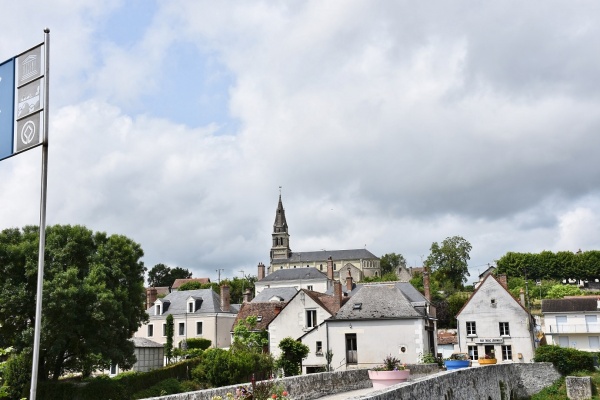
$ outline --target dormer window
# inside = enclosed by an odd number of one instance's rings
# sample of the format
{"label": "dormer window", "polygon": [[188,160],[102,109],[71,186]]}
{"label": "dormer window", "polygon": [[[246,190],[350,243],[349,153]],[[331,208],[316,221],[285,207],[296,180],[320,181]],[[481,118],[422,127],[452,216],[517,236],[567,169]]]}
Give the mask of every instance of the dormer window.
{"label": "dormer window", "polygon": [[193,302],[189,302],[188,305],[188,313],[193,313],[195,311],[194,308],[194,304]]}
{"label": "dormer window", "polygon": [[155,315],[162,315],[161,310],[161,304],[156,304],[155,307]]}
{"label": "dormer window", "polygon": [[257,318],[257,322],[261,322],[263,318],[262,315],[258,315]]}
{"label": "dormer window", "polygon": [[362,303],[354,303],[353,305],[353,309],[356,310],[361,310],[362,306]]}

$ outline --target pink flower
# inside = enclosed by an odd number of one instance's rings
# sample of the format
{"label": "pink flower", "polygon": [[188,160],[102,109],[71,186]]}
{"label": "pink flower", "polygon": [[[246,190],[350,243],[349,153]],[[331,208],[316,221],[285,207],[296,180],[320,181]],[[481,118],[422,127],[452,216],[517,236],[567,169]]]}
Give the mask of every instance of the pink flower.
{"label": "pink flower", "polygon": [[272,397],[272,399],[277,399],[277,394],[274,394],[270,397]]}
{"label": "pink flower", "polygon": [[284,396],[288,396],[288,392],[287,391],[283,391],[282,394]]}

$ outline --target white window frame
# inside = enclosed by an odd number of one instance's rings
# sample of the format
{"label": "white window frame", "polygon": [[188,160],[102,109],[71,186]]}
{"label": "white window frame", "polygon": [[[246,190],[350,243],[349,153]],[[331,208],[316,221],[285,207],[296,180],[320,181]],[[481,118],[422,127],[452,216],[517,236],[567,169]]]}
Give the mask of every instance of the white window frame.
{"label": "white window frame", "polygon": [[502,360],[505,361],[512,361],[512,345],[501,345]]}
{"label": "white window frame", "polygon": [[196,324],[196,334],[197,336],[201,336],[203,333],[203,322],[201,321],[197,321]]}
{"label": "white window frame", "polygon": [[153,324],[149,324],[148,327],[147,336],[149,337],[153,337],[154,333],[154,326]]}
{"label": "white window frame", "polygon": [[317,326],[317,310],[315,309],[306,309],[305,312],[305,327],[308,328],[312,328],[316,326]]}
{"label": "white window frame", "polygon": [[178,325],[178,335],[181,336],[185,336],[185,322],[179,322]]}
{"label": "white window frame", "polygon": [[509,322],[499,322],[499,330],[500,336],[510,336],[510,331]]}
{"label": "white window frame", "polygon": [[478,354],[478,346],[476,345],[468,345],[468,354],[470,359],[473,360],[477,360],[479,359]]}
{"label": "white window frame", "polygon": [[474,321],[466,321],[466,328],[467,336],[477,336],[476,322]]}

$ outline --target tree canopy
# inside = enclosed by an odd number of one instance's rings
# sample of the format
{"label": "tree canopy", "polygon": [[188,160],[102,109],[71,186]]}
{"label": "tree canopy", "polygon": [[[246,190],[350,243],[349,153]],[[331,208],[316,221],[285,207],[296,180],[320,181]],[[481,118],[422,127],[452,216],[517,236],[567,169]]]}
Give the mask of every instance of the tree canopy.
{"label": "tree canopy", "polygon": [[176,279],[187,279],[192,278],[192,272],[186,269],[180,267],[170,268],[164,264],[160,263],[154,266],[148,273],[148,282],[149,286],[154,287],[171,287]]}
{"label": "tree canopy", "polygon": [[[125,236],[94,232],[82,226],[56,225],[47,227],[39,366],[38,370],[40,379],[57,378],[66,372],[80,372],[87,377],[94,369],[107,368],[116,362],[126,369],[135,362],[133,343],[129,340],[147,318],[144,308],[144,267],[140,259],[144,255],[140,245]],[[18,353],[30,352],[33,344],[37,283],[39,228],[34,226],[27,226],[22,229],[15,228],[3,230],[0,234],[0,262],[4,273],[0,275],[0,341],[3,346],[13,346]]]}
{"label": "tree canopy", "polygon": [[526,277],[530,279],[548,279],[560,281],[566,279],[580,279],[584,280],[595,279],[600,275],[600,251],[595,250],[575,253],[568,251],[560,251],[555,253],[548,251],[543,251],[540,253],[525,253],[509,252],[504,255],[497,261],[498,273],[510,276],[517,276]]}
{"label": "tree canopy", "polygon": [[439,281],[444,281],[452,284],[455,289],[460,289],[467,280],[467,276],[469,276],[468,267],[469,254],[472,248],[471,244],[466,240],[460,236],[455,236],[444,239],[441,245],[436,242],[432,243],[430,250],[430,254],[424,263],[430,267],[432,272],[440,276]]}
{"label": "tree canopy", "polygon": [[403,255],[394,253],[389,253],[384,255],[380,258],[381,276],[391,272],[395,272],[399,266],[406,266],[406,261]]}

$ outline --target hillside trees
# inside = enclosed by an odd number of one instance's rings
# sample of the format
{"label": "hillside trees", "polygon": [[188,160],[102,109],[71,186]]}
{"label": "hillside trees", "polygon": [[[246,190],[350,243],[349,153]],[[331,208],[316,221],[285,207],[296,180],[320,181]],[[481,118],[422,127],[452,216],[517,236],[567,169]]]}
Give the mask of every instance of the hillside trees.
{"label": "hillside trees", "polygon": [[[40,363],[38,369],[40,379],[57,378],[66,372],[79,372],[88,377],[94,369],[107,368],[115,362],[126,368],[134,363],[133,343],[129,340],[147,318],[144,308],[144,266],[140,260],[144,253],[139,245],[125,236],[94,232],[82,226],[56,225],[47,227],[46,234],[45,272],[40,347]],[[39,233],[36,226],[26,226],[22,230],[17,228],[7,229],[0,232],[0,263],[5,271],[0,276],[0,338],[3,346],[14,346],[16,353],[30,353],[34,335]]]}
{"label": "hillside trees", "polygon": [[600,251],[595,250],[575,253],[568,251],[562,251],[554,253],[549,251],[543,251],[539,253],[525,253],[509,252],[504,255],[497,261],[498,273],[505,274],[509,276],[518,276],[527,277],[530,279],[544,279],[557,280],[574,279],[589,280],[598,278],[600,275]]}
{"label": "hillside trees", "polygon": [[430,250],[430,254],[427,258],[425,264],[430,267],[432,272],[439,277],[438,281],[450,283],[454,289],[461,289],[469,276],[468,267],[469,254],[472,248],[471,244],[466,240],[459,236],[445,238],[441,245],[436,242],[432,243]]}

